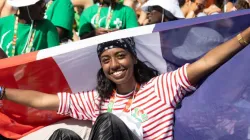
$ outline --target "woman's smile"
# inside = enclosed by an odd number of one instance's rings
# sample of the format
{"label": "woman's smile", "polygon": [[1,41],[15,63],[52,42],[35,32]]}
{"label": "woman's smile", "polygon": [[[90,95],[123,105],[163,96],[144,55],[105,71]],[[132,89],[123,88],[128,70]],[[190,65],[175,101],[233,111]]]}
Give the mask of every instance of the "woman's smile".
{"label": "woman's smile", "polygon": [[114,72],[110,75],[113,75],[111,76],[115,78],[113,79],[120,79],[124,78],[126,74],[126,70],[120,70],[115,72]]}

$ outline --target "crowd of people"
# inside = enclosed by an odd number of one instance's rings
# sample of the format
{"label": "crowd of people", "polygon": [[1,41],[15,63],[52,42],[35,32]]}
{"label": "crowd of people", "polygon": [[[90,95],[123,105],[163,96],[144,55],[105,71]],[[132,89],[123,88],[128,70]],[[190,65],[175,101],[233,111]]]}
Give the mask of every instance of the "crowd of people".
{"label": "crowd of people", "polygon": [[0,47],[6,54],[9,57],[60,45],[61,44],[79,40],[124,29],[164,22],[217,14],[225,12],[231,12],[237,10],[250,8],[249,0],[239,0],[235,1],[231,0],[170,0],[166,1],[162,0],[25,0],[25,3],[20,0],[1,0],[0,5],[0,34],[1,38]]}

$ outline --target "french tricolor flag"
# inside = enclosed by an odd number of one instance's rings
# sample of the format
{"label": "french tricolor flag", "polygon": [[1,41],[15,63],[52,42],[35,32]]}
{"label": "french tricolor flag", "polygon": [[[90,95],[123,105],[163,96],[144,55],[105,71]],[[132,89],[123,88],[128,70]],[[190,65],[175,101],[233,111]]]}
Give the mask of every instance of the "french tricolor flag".
{"label": "french tricolor flag", "polygon": [[[65,91],[70,92],[76,92],[90,90],[94,89],[96,85],[96,74],[100,67],[96,51],[96,45],[102,42],[127,37],[134,37],[136,42],[138,57],[152,67],[163,73],[173,70],[187,63],[192,63],[211,49],[233,37],[246,28],[250,26],[250,9],[240,11],[192,19],[187,19],[119,31],[63,45],[56,47],[6,59],[0,60],[0,84],[7,87],[34,90],[54,94]],[[250,74],[250,48],[247,47],[205,79],[191,96],[186,97],[175,113],[175,118],[174,139],[179,140],[250,140]],[[14,139],[23,138],[35,131],[41,128],[59,121],[66,118],[62,116],[58,116],[55,112],[38,110],[20,105],[5,100],[0,102],[0,134],[6,137]]]}

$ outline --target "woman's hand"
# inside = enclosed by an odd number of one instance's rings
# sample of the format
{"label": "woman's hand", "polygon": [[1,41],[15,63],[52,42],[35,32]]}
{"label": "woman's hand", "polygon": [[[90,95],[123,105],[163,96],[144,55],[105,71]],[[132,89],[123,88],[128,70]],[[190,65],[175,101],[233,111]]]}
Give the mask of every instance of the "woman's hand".
{"label": "woman's hand", "polygon": [[109,32],[110,31],[104,28],[99,28],[95,30],[95,35],[100,35],[105,34]]}
{"label": "woman's hand", "polygon": [[98,28],[88,33],[84,34],[80,36],[80,39],[84,39],[96,36],[108,33],[109,32],[111,32],[107,29],[103,28]]}
{"label": "woman's hand", "polygon": [[110,29],[106,31],[110,32],[114,32],[120,30],[118,29]]}

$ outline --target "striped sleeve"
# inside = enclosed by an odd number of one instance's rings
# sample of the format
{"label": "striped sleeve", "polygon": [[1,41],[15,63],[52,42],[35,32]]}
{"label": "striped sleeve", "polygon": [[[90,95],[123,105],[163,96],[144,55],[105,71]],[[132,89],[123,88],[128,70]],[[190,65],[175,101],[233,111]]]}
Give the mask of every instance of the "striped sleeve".
{"label": "striped sleeve", "polygon": [[96,105],[95,103],[97,95],[96,91],[91,91],[87,92],[69,93],[64,92],[60,93],[58,93],[59,101],[60,101],[58,111],[57,113],[63,115],[70,116],[73,118],[81,120],[92,120],[96,115],[95,113]]}
{"label": "striped sleeve", "polygon": [[196,88],[191,85],[187,77],[187,70],[186,72],[187,66],[190,64],[185,64],[185,65],[178,69],[174,71],[167,73],[163,74],[159,76],[155,79],[156,81],[155,83],[156,91],[159,95],[159,96],[166,104],[170,104],[173,107],[175,107],[183,98],[186,94],[187,93],[196,90]]}

